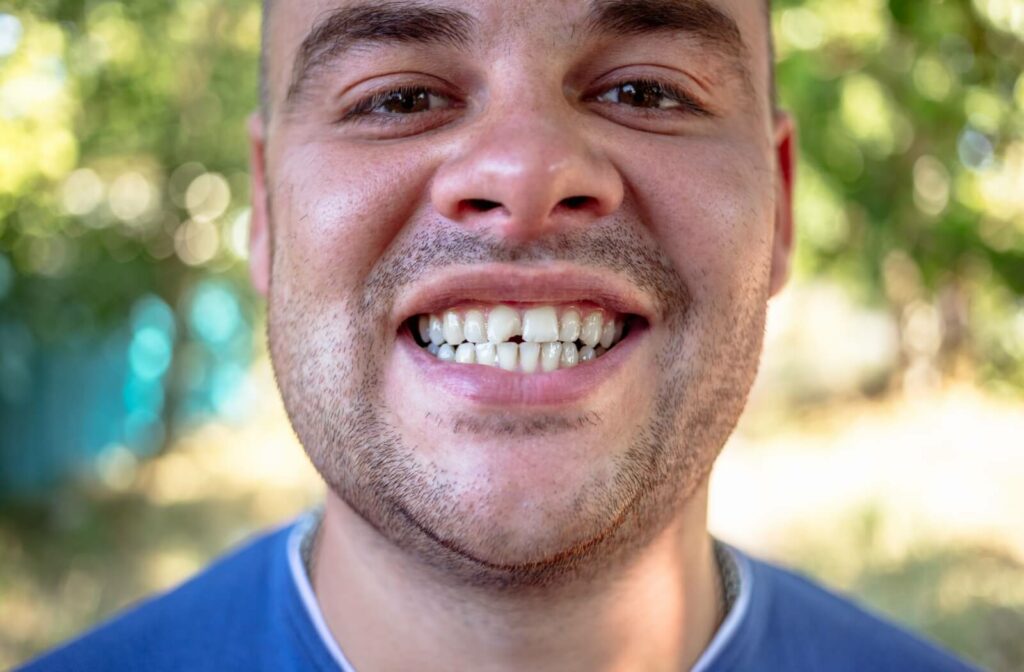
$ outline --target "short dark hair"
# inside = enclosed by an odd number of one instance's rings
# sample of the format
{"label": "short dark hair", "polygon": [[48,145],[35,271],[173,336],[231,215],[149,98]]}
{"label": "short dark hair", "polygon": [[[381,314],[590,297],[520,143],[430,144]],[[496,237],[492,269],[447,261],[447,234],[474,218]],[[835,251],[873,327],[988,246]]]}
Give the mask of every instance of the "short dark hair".
{"label": "short dark hair", "polygon": [[[269,18],[274,0],[262,0],[262,29],[260,63],[260,103],[262,115],[265,122],[269,119],[270,105],[270,98],[267,55],[269,48],[268,31]],[[767,27],[767,35],[769,55],[769,92],[773,109],[777,108],[777,97],[774,65],[775,61],[774,42],[772,34],[771,17],[771,6],[772,0],[764,0],[763,5]]]}

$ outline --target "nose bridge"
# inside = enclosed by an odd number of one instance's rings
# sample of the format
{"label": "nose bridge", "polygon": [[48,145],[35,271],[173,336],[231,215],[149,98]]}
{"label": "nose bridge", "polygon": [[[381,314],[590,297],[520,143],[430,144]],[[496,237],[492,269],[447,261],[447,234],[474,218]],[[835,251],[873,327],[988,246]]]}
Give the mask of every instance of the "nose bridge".
{"label": "nose bridge", "polygon": [[524,239],[538,236],[560,225],[607,215],[619,208],[623,191],[621,180],[611,162],[588,143],[569,111],[541,101],[530,101],[534,104],[502,105],[502,110],[483,120],[461,147],[456,157],[441,166],[435,179],[432,197],[439,212],[446,217],[467,225],[485,226],[504,236]]}

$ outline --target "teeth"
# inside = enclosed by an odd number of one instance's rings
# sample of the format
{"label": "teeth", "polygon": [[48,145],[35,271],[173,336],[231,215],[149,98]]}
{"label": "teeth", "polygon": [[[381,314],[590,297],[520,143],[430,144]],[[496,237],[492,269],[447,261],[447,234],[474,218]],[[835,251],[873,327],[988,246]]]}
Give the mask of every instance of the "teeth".
{"label": "teeth", "polygon": [[431,315],[429,319],[428,333],[429,341],[435,344],[440,345],[445,342],[443,326],[441,318],[435,315]]}
{"label": "teeth", "polygon": [[518,312],[506,306],[498,306],[490,311],[487,324],[487,332],[488,340],[494,344],[502,343],[509,340],[512,336],[521,334],[521,325]]}
{"label": "teeth", "polygon": [[610,347],[614,341],[616,328],[615,327],[615,321],[606,321],[602,328],[600,340],[600,345],[606,349]]}
{"label": "teeth", "polygon": [[537,306],[521,311],[507,305],[460,310],[455,308],[435,314],[418,316],[411,325],[424,349],[443,361],[497,367],[509,372],[520,371],[524,373],[552,372],[562,368],[571,368],[598,358],[622,339],[624,327],[622,320],[601,310],[587,310],[584,314],[576,307]]}
{"label": "teeth", "polygon": [[562,343],[560,358],[560,364],[561,368],[571,368],[577,366],[579,362],[579,357],[577,348],[575,343],[569,342],[567,343]]}
{"label": "teeth", "polygon": [[579,340],[586,346],[594,347],[600,342],[603,316],[600,312],[595,311],[588,314],[583,321]]}
{"label": "teeth", "polygon": [[476,356],[476,363],[487,366],[497,366],[497,354],[496,345],[492,343],[475,344]]}
{"label": "teeth", "polygon": [[486,325],[484,316],[482,312],[478,310],[471,310],[466,313],[464,324],[464,338],[471,343],[482,343],[488,340],[486,337]]}
{"label": "teeth", "polygon": [[557,341],[544,343],[541,347],[541,369],[545,372],[551,372],[557,370],[560,362],[562,347],[562,343]]}
{"label": "teeth", "polygon": [[421,341],[425,343],[431,342],[430,333],[430,316],[426,315],[421,315],[418,320],[418,333]]}
{"label": "teeth", "polygon": [[541,348],[540,344],[523,342],[519,344],[519,354],[521,370],[525,373],[534,373],[537,369]]}
{"label": "teeth", "polygon": [[443,333],[445,341],[453,346],[457,346],[464,341],[463,326],[461,317],[455,311],[449,311],[444,314],[443,321]]}
{"label": "teeth", "polygon": [[559,330],[557,313],[554,307],[549,306],[529,309],[523,313],[523,340],[527,342],[546,343],[558,340]]}
{"label": "teeth", "polygon": [[515,371],[517,367],[519,351],[519,344],[508,342],[497,344],[497,357],[499,367],[507,371]]}
{"label": "teeth", "polygon": [[560,323],[558,340],[568,343],[574,342],[580,337],[581,321],[581,317],[579,312],[574,309],[570,309],[563,314]]}
{"label": "teeth", "polygon": [[476,363],[476,349],[474,345],[470,343],[462,343],[456,348],[454,360],[458,363],[467,364],[472,364]]}

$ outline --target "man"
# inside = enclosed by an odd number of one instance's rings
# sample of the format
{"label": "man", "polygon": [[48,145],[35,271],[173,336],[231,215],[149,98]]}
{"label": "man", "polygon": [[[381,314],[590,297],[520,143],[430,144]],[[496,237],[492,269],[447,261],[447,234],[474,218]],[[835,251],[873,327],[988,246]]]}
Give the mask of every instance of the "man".
{"label": "man", "polygon": [[968,666],[795,575],[756,560],[711,538],[706,530],[707,477],[741,412],[758,365],[767,300],[784,285],[792,247],[793,127],[774,107],[767,6],[753,0],[311,0],[277,1],[266,9],[264,111],[250,123],[253,180],[252,277],[269,301],[269,337],[274,368],[291,422],[329,489],[324,509],[251,544],[179,588],[37,662],[31,669],[266,670],[965,670]]}

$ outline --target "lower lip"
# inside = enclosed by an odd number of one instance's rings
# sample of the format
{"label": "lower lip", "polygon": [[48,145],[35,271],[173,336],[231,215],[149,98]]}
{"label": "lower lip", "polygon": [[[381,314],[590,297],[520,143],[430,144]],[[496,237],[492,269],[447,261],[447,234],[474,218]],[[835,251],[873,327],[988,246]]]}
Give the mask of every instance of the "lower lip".
{"label": "lower lip", "polygon": [[596,391],[619,371],[646,335],[646,327],[633,327],[620,342],[600,357],[572,368],[546,373],[526,374],[506,371],[496,367],[455,363],[442,361],[419,346],[407,328],[403,328],[398,339],[400,351],[409,357],[429,389],[439,388],[453,395],[481,405],[512,406],[556,406],[578,402]]}

